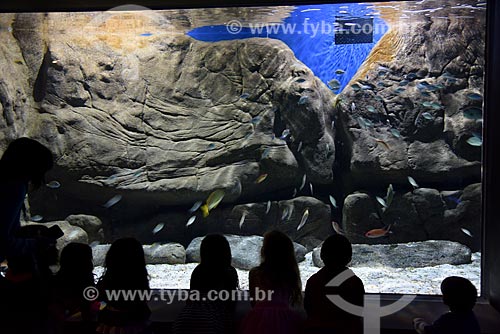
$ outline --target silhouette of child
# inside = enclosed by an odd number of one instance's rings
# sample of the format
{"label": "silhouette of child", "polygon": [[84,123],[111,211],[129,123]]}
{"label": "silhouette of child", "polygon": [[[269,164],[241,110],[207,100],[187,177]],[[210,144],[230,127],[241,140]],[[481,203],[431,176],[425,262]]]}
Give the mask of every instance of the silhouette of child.
{"label": "silhouette of child", "polygon": [[[251,303],[253,307],[243,320],[240,326],[240,332],[244,334],[251,334],[255,333],[268,334],[286,333],[291,334],[300,333],[302,322],[300,314],[291,307],[299,305],[302,301],[301,280],[299,270],[295,256],[293,244],[289,237],[278,231],[272,231],[265,234],[261,253],[261,264],[250,271],[249,276],[249,283],[250,295],[253,300]],[[264,300],[255,300],[261,293],[257,293],[256,289],[267,292]]]}
{"label": "silhouette of child", "polygon": [[27,138],[21,138],[11,142],[0,160],[0,263],[3,262],[8,255],[16,255],[24,253],[31,254],[35,252],[37,247],[47,247],[49,242],[43,238],[24,238],[16,236],[16,232],[20,229],[20,217],[26,195],[30,184],[33,188],[37,188],[42,184],[45,173],[52,168],[53,162],[53,158],[51,153],[45,146],[34,140]]}
{"label": "silhouette of child", "polygon": [[9,264],[5,278],[0,277],[0,314],[2,314],[2,332],[11,333],[35,333],[40,334],[47,333],[48,327],[48,289],[49,281],[52,275],[49,266],[56,264],[57,260],[57,251],[55,247],[55,239],[62,235],[62,231],[56,226],[49,228],[42,225],[22,226],[16,233],[16,238],[29,238],[42,237],[54,240],[53,244],[47,248],[36,248],[34,253],[22,252],[18,254],[9,254],[7,258]]}
{"label": "silhouette of child", "polygon": [[[148,321],[151,313],[146,300],[141,300],[138,292],[145,293],[149,290],[149,283],[143,249],[141,244],[135,238],[123,238],[115,241],[111,246],[106,256],[105,263],[105,272],[98,283],[99,295],[102,301],[106,303],[105,309],[99,311],[97,333],[119,333],[132,334],[147,333],[149,324]],[[114,291],[121,294],[118,298],[108,299],[106,291]],[[136,297],[126,299],[123,294],[129,290]]]}
{"label": "silhouette of child", "polygon": [[96,320],[99,306],[97,302],[90,302],[84,298],[83,292],[86,288],[95,286],[94,280],[92,256],[92,250],[87,244],[77,243],[70,243],[62,250],[60,258],[60,268],[58,272],[52,280],[50,313],[55,333],[64,333],[64,322],[69,319],[74,319],[83,320],[83,324],[79,326],[83,330],[84,326],[87,330],[92,327],[91,322]]}
{"label": "silhouette of child", "polygon": [[[201,262],[192,272],[190,284],[190,289],[199,292],[200,299],[212,296],[208,295],[210,291],[217,291],[222,296],[221,291],[228,293],[231,297],[231,291],[238,289],[238,278],[236,270],[231,265],[231,250],[228,241],[224,236],[215,234],[205,236],[200,247],[200,252]],[[218,300],[197,300],[193,301],[187,301],[186,307],[182,310],[174,324],[173,328],[173,332],[177,334],[206,333],[232,333],[235,303],[231,300],[226,301]]]}
{"label": "silhouette of child", "polygon": [[304,301],[304,306],[308,316],[306,323],[307,333],[330,333],[334,332],[345,333],[361,333],[363,328],[362,323],[362,318],[352,314],[336,306],[332,301],[328,299],[327,295],[338,295],[346,301],[354,305],[363,306],[364,296],[365,291],[362,281],[354,274],[337,287],[326,285],[333,279],[348,269],[347,266],[352,257],[352,248],[351,244],[347,238],[338,234],[329,237],[323,243],[320,256],[323,261],[325,266],[309,278],[306,285]]}
{"label": "silhouette of child", "polygon": [[472,310],[476,302],[477,296],[477,291],[473,284],[468,280],[461,277],[451,276],[442,281],[441,288],[444,304],[448,306],[451,311],[442,315],[431,325],[427,324],[422,318],[417,318],[413,320],[415,329],[420,334],[476,334],[480,334],[480,328],[476,318]]}

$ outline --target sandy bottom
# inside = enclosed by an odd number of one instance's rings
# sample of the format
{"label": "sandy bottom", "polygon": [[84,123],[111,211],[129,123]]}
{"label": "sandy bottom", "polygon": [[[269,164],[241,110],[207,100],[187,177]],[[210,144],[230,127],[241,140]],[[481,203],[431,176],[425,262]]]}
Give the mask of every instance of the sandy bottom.
{"label": "sandy bottom", "polygon": [[[463,265],[440,265],[431,267],[415,268],[367,267],[357,267],[351,268],[364,284],[366,292],[371,293],[421,294],[432,295],[441,294],[440,285],[443,279],[449,276],[460,276],[469,279],[476,287],[480,293],[481,254],[479,252],[472,255],[472,263]],[[190,277],[193,270],[197,265],[195,262],[190,264],[174,265],[163,264],[157,265],[147,265],[147,269],[150,276],[150,287],[154,289],[185,289],[189,288]],[[319,270],[312,262],[312,251],[306,255],[306,259],[299,264],[302,279],[303,289],[308,278]],[[248,271],[237,269],[240,288],[244,290],[248,288]],[[103,272],[103,267],[96,267],[94,271],[98,278]]]}

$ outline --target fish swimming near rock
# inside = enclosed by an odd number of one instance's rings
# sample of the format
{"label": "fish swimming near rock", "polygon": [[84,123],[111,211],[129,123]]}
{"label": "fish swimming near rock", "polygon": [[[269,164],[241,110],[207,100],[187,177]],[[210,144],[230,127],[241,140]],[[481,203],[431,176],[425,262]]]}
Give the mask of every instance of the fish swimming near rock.
{"label": "fish swimming near rock", "polygon": [[104,204],[103,207],[107,209],[115,205],[122,200],[122,195],[115,195]]}
{"label": "fish swimming near rock", "polygon": [[310,188],[311,196],[313,196],[313,187],[312,183],[309,184]]}
{"label": "fish swimming near rock", "polygon": [[331,203],[334,208],[337,208],[337,203],[335,199],[332,195],[329,195],[329,198]]}
{"label": "fish swimming near rock", "polygon": [[294,190],[292,194],[292,197],[295,197],[297,194],[297,190],[295,187]]}
{"label": "fish swimming near rock", "polygon": [[303,213],[301,220],[298,226],[297,227],[297,231],[301,229],[306,223],[309,216],[309,212],[308,208],[306,208]]}
{"label": "fish swimming near rock", "polygon": [[377,113],[376,109],[372,106],[370,105],[368,106],[366,106],[366,108],[369,112],[373,113]]}
{"label": "fish swimming near rock", "polygon": [[303,105],[307,103],[309,98],[308,96],[301,96],[298,102],[299,105]]}
{"label": "fish swimming near rock", "polygon": [[476,101],[482,100],[482,95],[481,95],[477,93],[469,93],[465,95],[467,96],[466,97],[471,100]]}
{"label": "fish swimming near rock", "polygon": [[164,227],[164,223],[160,223],[156,225],[153,230],[152,233],[155,234],[159,233]]}
{"label": "fish swimming near rock", "polygon": [[434,116],[428,112],[424,112],[423,114],[422,112],[422,117],[425,119],[429,120],[433,120],[434,118]]}
{"label": "fish swimming near rock", "polygon": [[365,237],[372,238],[379,238],[387,236],[391,233],[390,229],[392,225],[389,225],[381,229],[373,229],[365,233]]}
{"label": "fish swimming near rock", "polygon": [[357,91],[361,90],[361,86],[359,84],[355,83],[356,84],[352,84],[350,87],[355,91]]}
{"label": "fish swimming near rock", "polygon": [[256,125],[257,124],[261,121],[262,117],[260,116],[256,116],[251,119],[251,123]]}
{"label": "fish swimming near rock", "polygon": [[240,217],[239,228],[241,229],[244,223],[246,217],[248,213],[248,211],[243,211],[241,218]]}
{"label": "fish swimming near rock", "polygon": [[190,217],[186,224],[186,227],[191,226],[189,225],[193,224],[196,219],[196,216],[191,216],[193,217]]}
{"label": "fish swimming near rock", "polygon": [[382,205],[383,208],[387,208],[388,206],[383,198],[382,198],[378,196],[376,196],[376,199],[378,203]]}
{"label": "fish swimming near rock", "polygon": [[271,202],[270,200],[267,202],[265,214],[268,214],[270,210],[271,206]]}
{"label": "fish swimming near rock", "polygon": [[303,145],[302,141],[300,142],[299,143],[297,150],[299,153],[302,148],[302,144]]}
{"label": "fish swimming near rock", "polygon": [[389,130],[394,137],[399,138],[401,137],[400,131],[394,128],[392,128]]}
{"label": "fish swimming near rock", "polygon": [[262,183],[263,181],[267,179],[268,175],[269,174],[264,174],[266,173],[262,174],[256,179],[255,183],[258,184]]}
{"label": "fish swimming near rock", "polygon": [[306,181],[306,174],[303,175],[305,176],[303,176],[301,184],[299,188],[299,191],[301,191],[305,185]]}
{"label": "fish swimming near rock", "polygon": [[194,203],[192,207],[188,210],[191,214],[192,213],[199,209],[203,202],[202,201],[198,201]]}
{"label": "fish swimming near rock", "polygon": [[464,117],[468,119],[475,120],[477,120],[482,119],[483,115],[482,113],[482,109],[478,107],[466,107],[462,112]]}
{"label": "fish swimming near rock", "polygon": [[281,217],[282,222],[283,221],[287,218],[289,214],[289,209],[287,205],[283,210]]}
{"label": "fish swimming near rock", "polygon": [[152,33],[148,32],[140,34],[141,37],[149,37],[153,35]]}
{"label": "fish swimming near rock", "polygon": [[61,184],[58,181],[54,180],[46,184],[47,187],[51,189],[56,189],[60,188]]}
{"label": "fish swimming near rock", "polygon": [[327,84],[331,90],[337,90],[339,89],[341,85],[340,81],[336,79],[331,79],[333,80],[330,80]]}
{"label": "fish swimming near rock", "polygon": [[356,109],[356,106],[354,102],[352,102],[351,105],[351,110],[353,113]]}
{"label": "fish swimming near rock", "polygon": [[215,147],[216,147],[214,143],[212,143],[208,145],[207,148],[208,151],[215,149]]}
{"label": "fish swimming near rock", "polygon": [[34,222],[39,222],[43,220],[43,216],[39,215],[36,215],[32,216],[30,220]]}
{"label": "fish swimming near rock", "polygon": [[332,221],[332,226],[335,232],[340,235],[345,235],[345,232],[343,231],[338,223],[334,221]]}
{"label": "fish swimming near rock", "polygon": [[261,159],[264,159],[268,157],[270,153],[271,149],[269,146],[268,148],[264,149],[263,153],[262,151]]}
{"label": "fish swimming near rock", "polygon": [[482,146],[482,138],[481,138],[474,136],[467,139],[467,143],[472,146]]}
{"label": "fish swimming near rock", "polygon": [[201,210],[204,218],[206,218],[209,214],[209,212],[217,207],[224,197],[226,193],[222,190],[218,189],[218,190],[213,191],[208,197],[205,204],[200,207]]}
{"label": "fish swimming near rock", "polygon": [[464,228],[461,228],[461,231],[468,236],[472,238],[473,238],[473,237],[472,233],[468,230]]}
{"label": "fish swimming near rock", "polygon": [[339,75],[343,75],[345,72],[345,71],[341,69],[337,69],[335,72],[335,74]]}
{"label": "fish swimming near rock", "polygon": [[392,184],[389,184],[386,194],[385,201],[388,207],[390,206],[393,200],[394,196],[394,192]]}
{"label": "fish swimming near rock", "polygon": [[409,183],[414,187],[414,189],[420,188],[419,187],[419,186],[415,180],[416,179],[414,179],[410,176],[407,177]]}
{"label": "fish swimming near rock", "polygon": [[290,130],[289,129],[285,129],[285,131],[284,129],[280,137],[278,137],[282,140],[286,140],[286,139],[289,135],[290,134]]}
{"label": "fish swimming near rock", "polygon": [[249,93],[244,93],[240,95],[240,98],[242,99],[246,99],[251,95]]}
{"label": "fish swimming near rock", "polygon": [[306,81],[306,80],[302,78],[298,78],[295,82],[300,83],[302,83]]}

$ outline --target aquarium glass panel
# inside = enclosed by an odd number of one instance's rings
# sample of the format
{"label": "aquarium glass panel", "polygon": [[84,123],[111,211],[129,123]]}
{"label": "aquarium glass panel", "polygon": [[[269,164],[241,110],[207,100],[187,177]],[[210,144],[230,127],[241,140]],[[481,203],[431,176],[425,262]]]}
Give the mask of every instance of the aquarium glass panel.
{"label": "aquarium glass panel", "polygon": [[24,224],[59,224],[66,234],[58,246],[74,241],[92,244],[97,275],[102,273],[106,249],[117,238],[132,236],[143,242],[152,288],[189,288],[190,274],[200,260],[199,245],[205,234],[222,233],[229,239],[241,289],[248,289],[248,270],[259,264],[263,233],[277,228],[293,239],[303,283],[323,266],[320,254],[321,243],[332,234],[344,234],[353,244],[352,270],[364,281],[366,292],[440,294],[440,282],[449,275],[466,276],[480,289],[481,191],[485,29],[486,2],[473,0],[457,1],[422,1],[160,10],[131,5],[100,12],[0,13],[0,152],[14,139],[26,135],[47,144],[56,158],[55,168],[48,173],[46,186],[28,194]]}

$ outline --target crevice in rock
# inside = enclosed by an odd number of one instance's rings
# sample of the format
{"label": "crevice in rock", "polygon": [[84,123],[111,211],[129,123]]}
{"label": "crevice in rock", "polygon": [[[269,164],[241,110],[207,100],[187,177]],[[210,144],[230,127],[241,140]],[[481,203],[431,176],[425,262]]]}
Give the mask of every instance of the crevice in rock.
{"label": "crevice in rock", "polygon": [[38,72],[38,74],[34,84],[33,91],[34,102],[41,102],[45,98],[47,85],[47,81],[48,71],[50,64],[51,54],[49,49],[44,55],[42,63]]}

